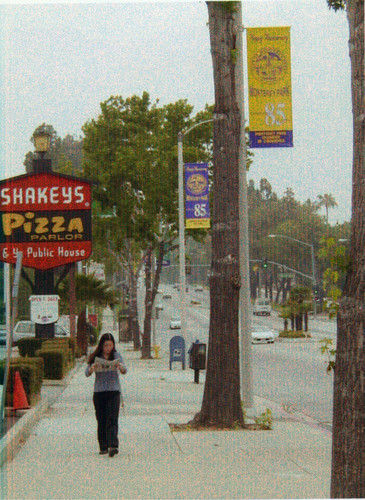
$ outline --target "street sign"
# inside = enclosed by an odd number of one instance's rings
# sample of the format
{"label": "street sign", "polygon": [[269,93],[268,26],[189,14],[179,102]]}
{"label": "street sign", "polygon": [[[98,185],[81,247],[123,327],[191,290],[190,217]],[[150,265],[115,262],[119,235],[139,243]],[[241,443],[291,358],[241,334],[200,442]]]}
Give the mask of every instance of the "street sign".
{"label": "street sign", "polygon": [[278,275],[279,279],[290,278],[290,279],[294,279],[295,277],[296,276],[292,273],[278,273]]}
{"label": "street sign", "polygon": [[48,324],[53,323],[57,321],[59,317],[59,309],[58,305],[60,297],[57,295],[33,295],[29,297],[31,308],[31,321],[38,324]]}
{"label": "street sign", "polygon": [[91,216],[91,182],[66,175],[47,172],[27,174],[0,181],[0,261],[15,264],[18,252],[23,252],[23,266],[44,270],[86,259],[90,256],[92,250],[91,233],[92,229]]}

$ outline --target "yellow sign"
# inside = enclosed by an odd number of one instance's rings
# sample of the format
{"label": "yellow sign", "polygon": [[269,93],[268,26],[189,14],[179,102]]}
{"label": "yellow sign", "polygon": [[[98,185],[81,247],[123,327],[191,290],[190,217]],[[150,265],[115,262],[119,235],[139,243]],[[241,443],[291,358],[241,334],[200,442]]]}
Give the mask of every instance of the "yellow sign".
{"label": "yellow sign", "polygon": [[250,148],[281,147],[293,147],[293,141],[291,82],[290,39],[290,27],[274,27],[272,28],[247,28],[247,55],[249,98],[249,114]]}
{"label": "yellow sign", "polygon": [[186,223],[185,227],[188,229],[207,228],[211,227],[210,226],[210,219],[186,219]]}

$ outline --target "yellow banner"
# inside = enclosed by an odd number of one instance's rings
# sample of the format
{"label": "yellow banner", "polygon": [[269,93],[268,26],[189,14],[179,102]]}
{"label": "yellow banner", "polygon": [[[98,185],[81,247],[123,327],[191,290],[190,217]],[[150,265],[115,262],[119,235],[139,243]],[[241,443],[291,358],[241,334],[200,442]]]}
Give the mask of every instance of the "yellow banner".
{"label": "yellow banner", "polygon": [[186,223],[185,227],[188,229],[206,228],[210,228],[210,219],[186,219]]}
{"label": "yellow banner", "polygon": [[272,27],[270,28],[247,28],[247,57],[249,97],[249,114],[250,148],[278,147],[293,147],[291,72],[290,47],[290,27]]}

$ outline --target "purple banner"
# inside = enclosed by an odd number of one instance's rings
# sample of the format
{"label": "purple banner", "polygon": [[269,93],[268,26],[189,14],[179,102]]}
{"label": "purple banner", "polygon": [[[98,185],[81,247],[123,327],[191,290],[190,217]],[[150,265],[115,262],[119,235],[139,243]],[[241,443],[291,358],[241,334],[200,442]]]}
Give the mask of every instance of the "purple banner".
{"label": "purple banner", "polygon": [[186,228],[210,228],[209,197],[209,189],[208,164],[202,163],[193,163],[191,164],[185,164],[185,196],[186,201],[185,205],[186,211]]}

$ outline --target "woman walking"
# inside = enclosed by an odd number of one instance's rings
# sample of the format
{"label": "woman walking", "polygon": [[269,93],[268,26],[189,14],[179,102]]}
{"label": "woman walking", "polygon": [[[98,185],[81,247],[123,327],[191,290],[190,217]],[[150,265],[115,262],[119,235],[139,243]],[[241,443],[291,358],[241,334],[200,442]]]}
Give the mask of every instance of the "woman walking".
{"label": "woman walking", "polygon": [[110,458],[118,453],[118,422],[120,403],[121,389],[118,372],[124,375],[127,371],[122,358],[115,348],[115,341],[112,333],[106,333],[101,336],[97,347],[93,353],[89,356],[88,364],[84,374],[88,377],[95,372],[95,377],[93,401],[97,420],[97,433],[100,450],[101,455],[109,453]]}

